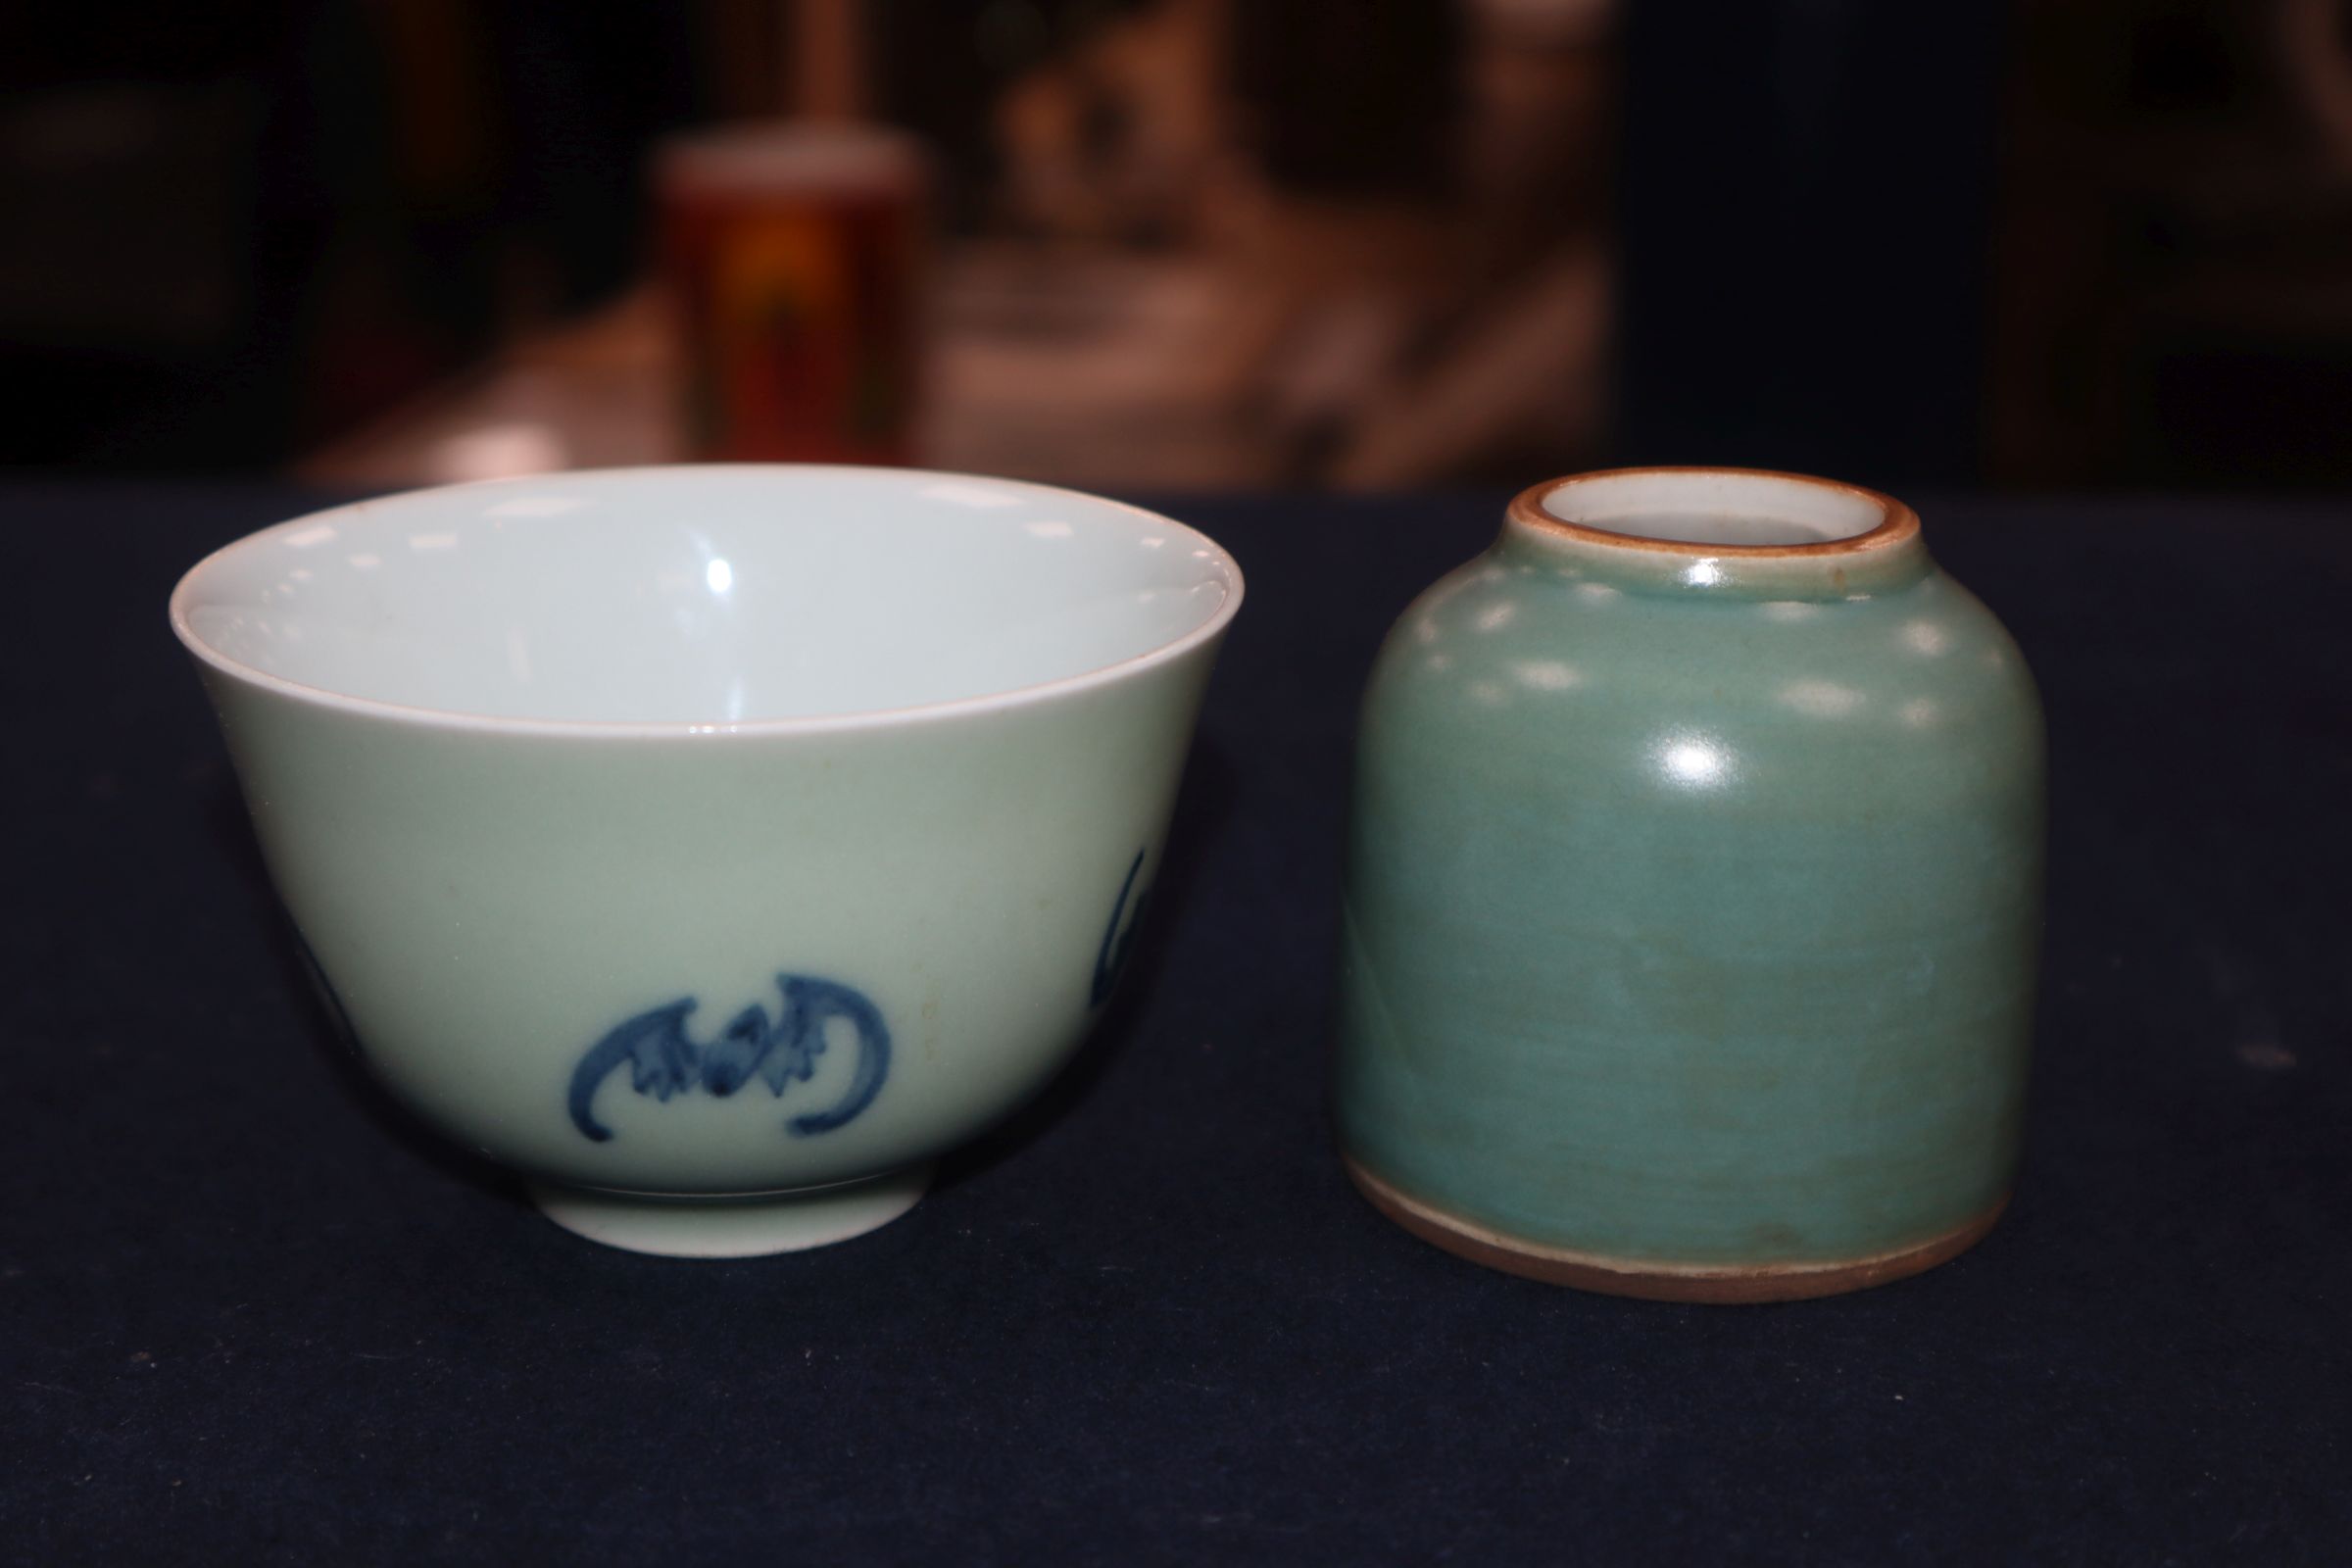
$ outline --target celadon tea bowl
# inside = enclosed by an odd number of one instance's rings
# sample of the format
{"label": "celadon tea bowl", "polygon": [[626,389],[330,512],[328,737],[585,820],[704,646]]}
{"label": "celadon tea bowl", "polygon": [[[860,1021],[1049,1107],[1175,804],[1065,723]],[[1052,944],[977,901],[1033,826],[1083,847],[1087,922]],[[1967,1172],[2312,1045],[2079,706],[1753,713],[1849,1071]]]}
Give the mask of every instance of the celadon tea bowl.
{"label": "celadon tea bowl", "polygon": [[1823,1295],[1894,1279],[1950,1257],[1987,1231],[2010,1190],[2026,1083],[2040,925],[2044,736],[2026,662],[1997,619],[1934,562],[1911,508],[1859,487],[1789,475],[1726,469],[1646,469],[1586,475],[1535,487],[1512,503],[1494,548],[1438,583],[1406,611],[1381,652],[1362,711],[1346,898],[1336,1114],[1350,1174],[1375,1204],[1416,1234],[1485,1263],[1594,1290],[1676,1298],[1753,1300]]}
{"label": "celadon tea bowl", "polygon": [[571,1230],[632,1250],[742,1256],[841,1241],[897,1217],[925,1190],[930,1162],[1042,1087],[1109,998],[1152,884],[1206,674],[1243,591],[1236,563],[1206,537],[1159,515],[1065,491],[978,477],[841,467],[711,466],[592,472],[458,486],[351,505],[268,528],[206,559],[179,583],[170,611],[217,708],[272,878],[366,1067],[446,1135],[525,1175],[543,1211]]}

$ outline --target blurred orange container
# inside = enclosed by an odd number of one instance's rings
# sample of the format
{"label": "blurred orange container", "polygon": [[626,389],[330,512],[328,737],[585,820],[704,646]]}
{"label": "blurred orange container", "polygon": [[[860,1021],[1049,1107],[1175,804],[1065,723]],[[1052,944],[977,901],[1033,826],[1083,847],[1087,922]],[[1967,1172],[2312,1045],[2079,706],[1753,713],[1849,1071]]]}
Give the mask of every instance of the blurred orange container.
{"label": "blurred orange container", "polygon": [[685,354],[688,439],[698,456],[718,460],[903,464],[910,461],[922,351],[923,276],[927,252],[927,171],[919,145],[888,130],[854,124],[777,122],[698,133],[664,144],[655,164],[665,272]]}

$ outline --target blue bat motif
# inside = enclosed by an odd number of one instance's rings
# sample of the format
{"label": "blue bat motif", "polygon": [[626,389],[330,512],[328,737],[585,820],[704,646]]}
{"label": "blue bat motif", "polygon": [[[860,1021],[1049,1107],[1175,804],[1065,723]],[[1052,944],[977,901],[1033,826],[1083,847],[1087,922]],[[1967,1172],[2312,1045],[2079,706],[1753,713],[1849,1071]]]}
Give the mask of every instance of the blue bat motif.
{"label": "blue bat motif", "polygon": [[[1148,852],[1140,849],[1125,876],[1099,948],[1090,988],[1090,1007],[1100,1007],[1109,999],[1130,957],[1135,934],[1150,899],[1150,889],[1135,891],[1135,883]],[[1134,894],[1133,912],[1129,915],[1129,897]]]}
{"label": "blue bat motif", "polygon": [[714,1097],[727,1098],[757,1077],[780,1100],[793,1084],[810,1081],[827,1044],[826,1026],[837,1018],[851,1024],[858,1038],[858,1057],[850,1086],[838,1102],[826,1109],[793,1116],[785,1125],[793,1136],[820,1135],[856,1119],[877,1097],[889,1072],[891,1036],[878,1008],[858,991],[826,979],[780,974],[781,1016],[773,1022],[759,1004],[746,1007],[709,1044],[697,1044],[687,1032],[686,1019],[699,1005],[695,998],[683,998],[633,1016],[612,1030],[583,1055],[571,1078],[567,1104],[572,1122],[590,1141],[607,1142],[614,1135],[594,1116],[593,1102],[603,1083],[625,1063],[634,1092],[664,1102],[699,1085]]}
{"label": "blue bat motif", "polygon": [[342,1045],[356,1056],[365,1057],[365,1051],[343,1002],[307,940],[297,928],[293,932],[294,944],[306,973],[324,1007]]}

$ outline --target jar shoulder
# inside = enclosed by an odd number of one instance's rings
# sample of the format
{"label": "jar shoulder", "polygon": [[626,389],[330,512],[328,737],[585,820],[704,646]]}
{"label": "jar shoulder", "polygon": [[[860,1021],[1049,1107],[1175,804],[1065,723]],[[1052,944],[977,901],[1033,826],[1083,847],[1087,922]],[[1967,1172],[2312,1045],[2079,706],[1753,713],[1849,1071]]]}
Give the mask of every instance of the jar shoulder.
{"label": "jar shoulder", "polygon": [[1391,732],[1524,729],[1532,743],[1607,729],[1693,729],[1774,736],[1796,746],[1895,732],[1916,746],[1941,740],[2040,753],[2039,698],[2023,653],[1999,620],[1966,588],[1938,569],[1897,590],[1827,600],[1754,600],[1702,594],[1641,594],[1485,557],[1448,573],[1414,602],[1392,628],[1374,667],[1364,712],[1369,741]]}

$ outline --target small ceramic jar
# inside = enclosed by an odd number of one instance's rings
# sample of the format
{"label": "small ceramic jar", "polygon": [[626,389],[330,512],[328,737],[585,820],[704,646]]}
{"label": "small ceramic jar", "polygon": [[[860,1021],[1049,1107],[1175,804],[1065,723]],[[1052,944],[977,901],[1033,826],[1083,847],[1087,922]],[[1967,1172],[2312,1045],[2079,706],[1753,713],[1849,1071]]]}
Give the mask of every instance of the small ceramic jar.
{"label": "small ceramic jar", "polygon": [[2043,832],[2043,724],[2030,672],[1996,618],[1933,562],[1908,506],[1832,481],[1745,470],[1678,468],[1595,473],[1536,486],[1513,501],[1495,546],[1432,588],[1403,614],[1381,654],[1363,710],[1346,906],[1336,1113],[1349,1173],[1380,1209],[1426,1240],[1494,1266],[1594,1290],[1677,1299],[1779,1299],[1851,1290],[1932,1267],[1984,1236],[2005,1203],[2017,1152],[2036,971]]}

